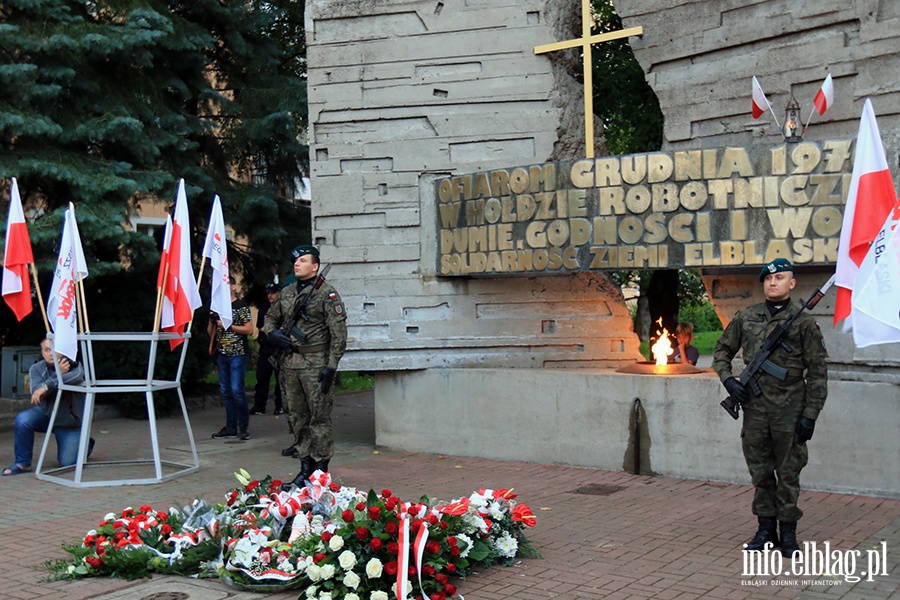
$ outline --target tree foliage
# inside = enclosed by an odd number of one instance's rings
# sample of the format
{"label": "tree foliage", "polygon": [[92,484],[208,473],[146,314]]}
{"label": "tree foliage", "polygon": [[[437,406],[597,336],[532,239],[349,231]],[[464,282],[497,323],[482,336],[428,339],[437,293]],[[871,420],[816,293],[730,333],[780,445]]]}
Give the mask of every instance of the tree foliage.
{"label": "tree foliage", "polygon": [[[221,196],[226,223],[249,243],[229,246],[231,267],[250,281],[269,282],[274,269],[284,267],[289,248],[309,239],[308,214],[292,204],[297,184],[308,168],[308,148],[301,140],[306,128],[305,39],[302,34],[304,2],[284,0],[270,2],[234,0],[1,0],[0,9],[0,195],[8,199],[9,178],[16,175],[26,208],[37,207],[29,228],[45,295],[56,253],[63,209],[73,201],[91,273],[86,282],[89,314],[122,316],[126,322],[103,324],[111,330],[150,330],[160,241],[122,227],[147,201],[173,202],[178,178],[186,180],[196,266],[214,194]],[[36,313],[18,328],[9,310],[1,309],[3,343],[32,343],[44,327]]]}

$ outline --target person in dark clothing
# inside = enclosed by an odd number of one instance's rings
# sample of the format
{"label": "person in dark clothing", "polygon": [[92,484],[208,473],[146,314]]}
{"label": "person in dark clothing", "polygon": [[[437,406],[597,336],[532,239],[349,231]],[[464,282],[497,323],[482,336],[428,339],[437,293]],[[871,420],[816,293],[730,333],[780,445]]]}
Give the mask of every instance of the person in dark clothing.
{"label": "person in dark clothing", "polygon": [[271,364],[270,359],[277,349],[269,342],[267,334],[264,329],[265,317],[270,306],[278,300],[282,288],[274,282],[266,286],[267,303],[259,308],[256,326],[258,331],[259,353],[256,369],[257,379],[255,390],[254,403],[250,411],[251,415],[265,414],[272,374],[275,374],[276,382],[274,389],[274,412],[276,416],[284,413],[279,378],[279,370]]}

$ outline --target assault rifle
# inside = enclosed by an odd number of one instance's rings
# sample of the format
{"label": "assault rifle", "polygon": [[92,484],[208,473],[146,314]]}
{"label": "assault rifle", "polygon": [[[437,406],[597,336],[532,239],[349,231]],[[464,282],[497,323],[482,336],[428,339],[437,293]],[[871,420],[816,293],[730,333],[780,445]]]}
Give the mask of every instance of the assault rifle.
{"label": "assault rifle", "polygon": [[[783,339],[791,326],[804,310],[814,308],[834,282],[836,275],[833,276],[805,302],[801,298],[799,310],[787,319],[779,323],[776,327],[767,337],[751,363],[744,369],[738,381],[755,396],[761,395],[762,391],[756,379],[757,373],[761,370],[783,381],[788,377],[788,370],[771,362],[769,358],[774,351],[780,347],[789,352],[793,351],[790,345]],[[740,404],[739,399],[729,396],[719,404],[736,420],[739,418]]]}
{"label": "assault rifle", "polygon": [[[302,319],[305,323],[309,321],[309,316],[306,311],[307,305],[313,293],[321,287],[325,280],[325,278],[331,267],[330,263],[319,269],[318,275],[315,281],[309,285],[303,296],[298,298],[289,317],[285,322],[281,330],[289,339],[296,338],[302,340],[306,337],[296,326],[298,321]],[[276,369],[280,368],[280,363],[286,351],[297,352],[296,346],[292,343],[290,348],[279,347],[269,358],[270,364]]]}

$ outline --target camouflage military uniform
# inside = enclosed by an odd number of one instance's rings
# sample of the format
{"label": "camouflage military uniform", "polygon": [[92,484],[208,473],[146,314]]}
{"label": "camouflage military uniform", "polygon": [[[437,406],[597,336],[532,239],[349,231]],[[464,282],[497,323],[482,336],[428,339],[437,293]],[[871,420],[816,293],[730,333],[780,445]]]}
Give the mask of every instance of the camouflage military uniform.
{"label": "camouflage military uniform", "polygon": [[[756,378],[763,393],[742,404],[744,417],[741,435],[743,451],[755,490],[752,508],[757,517],[775,517],[782,522],[796,522],[803,514],[797,505],[800,488],[799,476],[808,459],[807,445],[796,443],[795,428],[800,415],[816,420],[825,402],[827,393],[827,357],[821,333],[813,317],[803,312],[792,325],[784,339],[793,351],[780,347],[770,355],[771,362],[788,370],[788,377],[784,382],[761,370]],[[723,383],[732,376],[732,359],[741,348],[745,365],[752,361],[767,336],[777,325],[801,309],[795,302],[772,317],[764,302],[739,311],[726,328],[715,347],[713,367]]]}
{"label": "camouflage military uniform", "polygon": [[[346,348],[347,332],[344,306],[336,290],[325,281],[319,289],[313,291],[306,305],[307,320],[299,318],[291,337],[298,351],[285,353],[281,362],[279,382],[289,422],[295,437],[295,445],[301,457],[310,457],[317,462],[327,461],[332,457],[334,440],[331,416],[333,401],[333,386],[327,395],[322,393],[322,382],[318,380],[320,370],[325,367],[336,369]],[[314,278],[284,288],[279,298],[266,313],[264,329],[267,334],[282,327],[290,318],[296,302],[307,294]]]}

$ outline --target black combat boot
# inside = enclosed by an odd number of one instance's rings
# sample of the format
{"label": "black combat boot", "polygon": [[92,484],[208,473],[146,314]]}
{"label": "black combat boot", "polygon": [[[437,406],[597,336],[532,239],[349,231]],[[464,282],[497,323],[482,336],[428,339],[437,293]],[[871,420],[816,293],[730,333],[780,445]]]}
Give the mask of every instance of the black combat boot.
{"label": "black combat boot", "polygon": [[781,547],[781,551],[784,558],[791,558],[794,552],[800,550],[800,548],[796,538],[796,528],[797,522],[788,522],[780,521]]}
{"label": "black combat boot", "polygon": [[774,517],[762,517],[758,517],[759,528],[754,538],[744,546],[748,550],[760,551],[765,549],[765,543],[771,543],[775,547],[779,546],[779,542],[777,530],[777,519]]}
{"label": "black combat boot", "polygon": [[326,459],[326,460],[318,462],[316,462],[315,469],[321,470],[323,473],[327,473],[329,465],[330,459]]}
{"label": "black combat boot", "polygon": [[297,476],[290,482],[282,484],[282,490],[289,492],[293,486],[300,488],[304,487],[315,469],[316,463],[312,458],[307,456],[301,460],[301,469]]}

